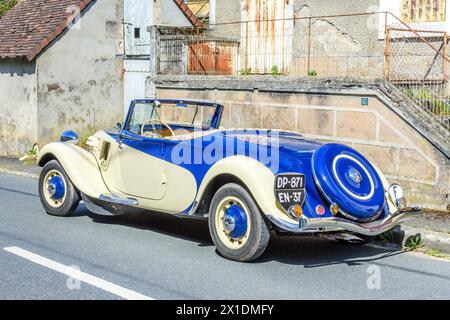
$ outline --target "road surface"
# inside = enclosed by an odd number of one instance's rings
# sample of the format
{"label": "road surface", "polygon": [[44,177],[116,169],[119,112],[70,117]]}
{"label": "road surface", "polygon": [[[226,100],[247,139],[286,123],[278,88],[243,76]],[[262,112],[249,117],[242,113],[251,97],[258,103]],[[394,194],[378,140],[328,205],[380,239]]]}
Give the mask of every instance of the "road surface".
{"label": "road surface", "polygon": [[315,299],[450,299],[450,262],[420,255],[364,246],[349,246],[323,239],[303,237],[276,237],[272,239],[266,252],[258,262],[242,264],[226,260],[217,255],[208,232],[207,223],[155,214],[133,214],[116,217],[103,217],[90,213],[81,204],[74,217],[62,218],[47,216],[40,204],[37,189],[37,180],[0,173],[0,299]]}

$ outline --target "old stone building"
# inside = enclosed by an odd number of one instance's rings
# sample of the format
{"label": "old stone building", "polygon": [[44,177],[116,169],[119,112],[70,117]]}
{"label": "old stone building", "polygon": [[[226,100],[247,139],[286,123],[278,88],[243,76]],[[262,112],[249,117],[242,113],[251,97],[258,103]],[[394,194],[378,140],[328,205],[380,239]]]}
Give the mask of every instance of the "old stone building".
{"label": "old stone building", "polygon": [[114,126],[116,122],[122,121],[131,99],[145,97],[145,78],[155,69],[150,59],[150,33],[148,28],[154,25],[162,25],[176,27],[193,27],[197,19],[181,0],[38,0],[22,0],[0,20],[0,156],[19,156],[30,150],[35,143],[41,146],[58,139],[62,131],[72,129],[85,138],[97,130]]}
{"label": "old stone building", "polygon": [[73,129],[87,134],[99,128],[111,126],[122,119],[123,82],[121,54],[123,50],[122,28],[123,6],[121,0],[66,0],[62,1],[22,0],[0,20],[0,155],[17,155],[25,153],[36,142],[41,145],[58,138],[62,130]]}

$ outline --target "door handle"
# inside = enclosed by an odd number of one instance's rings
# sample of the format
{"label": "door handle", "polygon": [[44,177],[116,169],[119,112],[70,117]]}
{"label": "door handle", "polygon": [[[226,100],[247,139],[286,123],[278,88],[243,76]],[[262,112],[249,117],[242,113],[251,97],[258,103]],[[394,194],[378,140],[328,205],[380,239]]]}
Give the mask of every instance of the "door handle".
{"label": "door handle", "polygon": [[122,133],[124,134],[121,134],[121,138],[123,138],[135,141],[142,141],[145,139],[137,137],[136,137],[126,134]]}

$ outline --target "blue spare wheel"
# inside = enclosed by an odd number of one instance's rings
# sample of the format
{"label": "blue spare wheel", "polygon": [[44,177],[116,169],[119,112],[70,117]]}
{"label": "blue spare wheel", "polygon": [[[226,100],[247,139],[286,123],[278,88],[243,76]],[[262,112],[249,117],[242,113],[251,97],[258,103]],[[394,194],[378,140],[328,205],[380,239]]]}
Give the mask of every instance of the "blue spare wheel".
{"label": "blue spare wheel", "polygon": [[361,221],[369,221],[378,217],[383,210],[385,203],[385,194],[381,179],[372,165],[358,152],[347,146],[338,144],[326,144],[317,150],[314,154],[312,160],[313,175],[316,183],[323,195],[329,202],[338,204],[342,215],[354,220]]}

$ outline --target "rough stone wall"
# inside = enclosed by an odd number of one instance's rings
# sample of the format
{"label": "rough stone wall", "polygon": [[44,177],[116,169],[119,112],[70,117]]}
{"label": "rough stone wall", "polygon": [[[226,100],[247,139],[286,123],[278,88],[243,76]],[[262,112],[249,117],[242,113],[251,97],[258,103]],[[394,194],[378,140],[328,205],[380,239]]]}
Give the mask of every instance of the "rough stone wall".
{"label": "rough stone wall", "polygon": [[83,138],[97,130],[109,128],[123,119],[123,61],[119,55],[123,53],[122,27],[121,20],[123,16],[123,0],[99,0],[86,9],[79,23],[63,34],[37,58],[38,80],[37,102],[38,106],[38,141],[41,146],[47,143],[58,139],[62,131],[72,129],[78,132]]}
{"label": "rough stone wall", "polygon": [[[158,98],[178,98],[201,99],[216,101],[225,105],[222,125],[227,128],[271,128],[296,131],[308,138],[315,139],[325,142],[337,142],[349,145],[360,151],[382,170],[391,182],[398,182],[404,187],[408,204],[445,209],[449,202],[450,184],[450,160],[425,137],[406,119],[397,112],[395,104],[378,88],[378,84],[336,80],[275,79],[269,82],[266,78],[251,77],[227,78],[190,77],[181,78],[160,77],[155,80]],[[362,105],[361,97],[369,97],[369,106]]]}
{"label": "rough stone wall", "polygon": [[24,153],[31,149],[37,138],[36,119],[37,107],[36,90],[36,66],[34,62],[28,62],[18,59],[0,59],[0,156],[10,156]]}
{"label": "rough stone wall", "polygon": [[[310,40],[309,71],[315,72],[318,76],[327,77],[346,76],[376,79],[384,76],[385,49],[384,30],[380,30],[384,24],[385,14],[376,14],[336,17],[336,15],[343,15],[376,12],[380,11],[380,0],[344,0],[340,1],[330,0],[292,0],[293,7],[294,31],[289,30],[282,36],[293,45],[292,53],[288,52],[286,59],[290,61],[290,66],[286,72],[293,76],[304,76],[308,74],[308,49]],[[397,37],[404,37],[404,42],[391,41],[391,74],[393,80],[415,80],[419,81],[424,78],[435,80],[443,79],[442,59],[427,44],[415,37],[413,33],[397,33]],[[233,22],[242,20],[241,13],[246,4],[244,0],[218,0],[216,4],[217,27],[206,32],[210,35],[241,39],[241,49],[245,47],[245,37],[242,33],[240,24],[220,24]],[[428,33],[422,33],[434,47],[442,52],[443,38],[432,38]],[[311,20],[311,37],[309,41],[309,22],[306,17],[317,17]],[[388,22],[398,26],[399,22],[390,17]],[[251,51],[254,56],[262,53],[256,51]],[[254,36],[249,34],[250,39]]]}
{"label": "rough stone wall", "polygon": [[[319,76],[334,76],[353,75],[359,77],[367,77],[376,78],[383,75],[383,54],[384,42],[379,39],[379,19],[385,19],[381,14],[373,15],[317,18],[311,20],[311,63],[310,70],[316,71]],[[322,1],[298,0],[294,2],[294,17],[299,18],[313,16],[336,15],[371,12],[378,11],[380,1],[376,0],[365,1],[359,0],[333,1],[329,0]],[[294,51],[294,59],[290,75],[307,75],[308,26],[309,21],[305,19],[298,19],[295,24]]]}
{"label": "rough stone wall", "polygon": [[238,24],[221,25],[219,24],[234,22],[241,22],[241,0],[216,0],[216,11],[215,15],[217,27],[212,30],[211,33],[217,36],[235,36],[240,34],[240,25]]}

